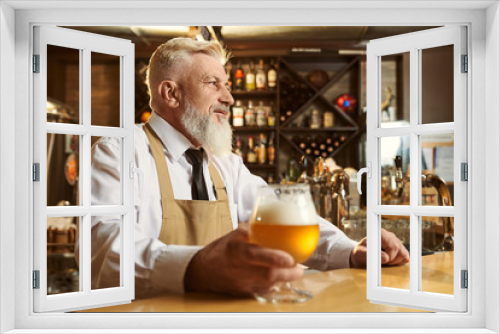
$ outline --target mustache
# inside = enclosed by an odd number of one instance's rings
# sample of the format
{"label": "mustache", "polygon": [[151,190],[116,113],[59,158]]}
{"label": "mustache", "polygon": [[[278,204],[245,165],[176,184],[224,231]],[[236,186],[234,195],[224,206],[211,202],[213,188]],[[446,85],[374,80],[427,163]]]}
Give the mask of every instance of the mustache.
{"label": "mustache", "polygon": [[209,111],[210,113],[214,113],[217,110],[221,110],[227,113],[231,112],[229,106],[223,105],[224,104],[219,104],[211,107]]}

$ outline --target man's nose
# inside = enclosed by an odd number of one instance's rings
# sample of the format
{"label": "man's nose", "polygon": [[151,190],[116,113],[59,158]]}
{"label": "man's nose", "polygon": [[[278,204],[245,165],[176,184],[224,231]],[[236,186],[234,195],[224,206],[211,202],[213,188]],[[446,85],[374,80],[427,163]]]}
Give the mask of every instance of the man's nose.
{"label": "man's nose", "polygon": [[220,102],[228,105],[231,106],[234,104],[234,99],[228,88],[227,88],[225,89],[224,89],[222,94],[221,95],[219,100]]}

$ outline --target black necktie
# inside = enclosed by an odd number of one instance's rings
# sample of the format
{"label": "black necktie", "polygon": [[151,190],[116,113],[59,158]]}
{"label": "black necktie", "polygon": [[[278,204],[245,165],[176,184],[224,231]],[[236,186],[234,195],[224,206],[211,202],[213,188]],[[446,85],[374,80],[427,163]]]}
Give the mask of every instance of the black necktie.
{"label": "black necktie", "polygon": [[208,200],[208,194],[203,174],[203,149],[198,150],[194,149],[188,149],[185,153],[188,158],[188,162],[190,162],[193,167],[192,187],[192,196],[193,200]]}

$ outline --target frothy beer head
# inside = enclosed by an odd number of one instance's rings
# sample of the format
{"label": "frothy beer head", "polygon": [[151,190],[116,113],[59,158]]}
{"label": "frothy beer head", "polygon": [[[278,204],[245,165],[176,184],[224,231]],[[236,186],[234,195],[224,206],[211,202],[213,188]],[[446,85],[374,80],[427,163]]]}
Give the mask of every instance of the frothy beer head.
{"label": "frothy beer head", "polygon": [[266,203],[260,202],[256,207],[250,220],[251,223],[281,225],[310,225],[317,224],[317,218],[314,206],[312,206],[307,203],[303,203],[303,205],[299,205],[296,203],[289,203],[278,201],[271,201]]}

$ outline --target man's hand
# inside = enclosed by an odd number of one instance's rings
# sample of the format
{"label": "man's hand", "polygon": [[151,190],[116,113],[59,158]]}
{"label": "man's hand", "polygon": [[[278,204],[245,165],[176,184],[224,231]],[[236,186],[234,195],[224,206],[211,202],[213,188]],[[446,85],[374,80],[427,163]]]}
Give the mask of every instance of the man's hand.
{"label": "man's hand", "polygon": [[269,292],[275,283],[281,281],[291,281],[301,278],[303,274],[303,269],[297,265],[291,255],[283,251],[260,247],[256,245],[248,243],[248,232],[246,227],[239,227],[238,229],[212,242],[199,251],[192,259],[186,271],[184,281],[186,291],[209,291],[237,295],[250,295],[254,293],[262,293]]}
{"label": "man's hand", "polygon": [[[401,265],[409,262],[409,254],[407,250],[403,245],[400,240],[396,237],[394,233],[381,229],[381,245],[382,249],[381,254],[381,263],[384,265]],[[352,251],[350,257],[350,268],[362,268],[366,267],[367,242],[367,238],[365,237],[358,243]]]}

